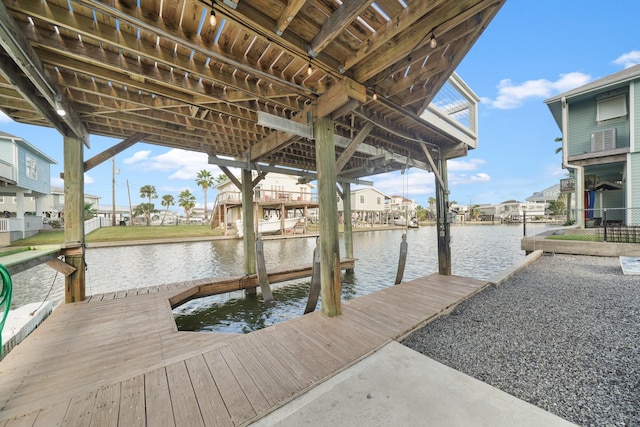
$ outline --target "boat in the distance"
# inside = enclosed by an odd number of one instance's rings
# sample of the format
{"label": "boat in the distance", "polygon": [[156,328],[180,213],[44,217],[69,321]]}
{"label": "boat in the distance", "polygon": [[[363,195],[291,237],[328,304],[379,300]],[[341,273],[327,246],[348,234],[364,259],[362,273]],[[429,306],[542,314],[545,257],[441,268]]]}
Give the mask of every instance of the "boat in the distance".
{"label": "boat in the distance", "polygon": [[[278,233],[282,231],[281,226],[281,219],[273,216],[268,219],[260,219],[258,225],[258,234],[274,234]],[[294,228],[298,222],[300,218],[284,218],[284,230],[285,232]],[[238,232],[238,237],[243,237],[243,220],[237,220],[236,225]]]}
{"label": "boat in the distance", "polygon": [[395,226],[405,226],[409,228],[419,228],[419,224],[417,220],[414,218],[410,219],[408,223],[404,217],[401,217],[393,220]]}

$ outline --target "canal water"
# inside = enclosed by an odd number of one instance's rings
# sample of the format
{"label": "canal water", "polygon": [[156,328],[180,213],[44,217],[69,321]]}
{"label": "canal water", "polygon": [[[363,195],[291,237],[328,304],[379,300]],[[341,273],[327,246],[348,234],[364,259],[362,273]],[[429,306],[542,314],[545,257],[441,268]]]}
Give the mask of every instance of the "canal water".
{"label": "canal water", "polygon": [[[243,241],[234,239],[213,241],[87,249],[86,291],[88,295],[211,277],[221,277],[243,274]],[[357,260],[354,274],[342,274],[342,300],[351,299],[392,285],[395,279],[402,233],[407,232],[408,250],[404,281],[437,272],[436,228],[431,225],[417,229],[356,232],[353,236],[355,256]],[[193,300],[174,310],[177,326],[182,330],[239,333],[248,332],[301,315],[306,304],[309,285],[308,278],[274,286],[275,305],[262,304],[260,296],[245,298],[242,292],[238,292]],[[524,257],[519,245],[523,234],[522,225],[466,225],[451,227],[452,243],[452,274],[481,279],[486,279],[508,268]],[[56,305],[64,300],[64,278],[45,264],[15,275],[13,279],[14,287],[13,302],[16,307],[32,302],[51,300]],[[315,237],[290,239],[266,240],[264,246],[267,269],[311,263],[315,242]],[[527,223],[527,235],[537,234],[550,226]],[[340,255],[344,255],[344,247],[342,243]]]}

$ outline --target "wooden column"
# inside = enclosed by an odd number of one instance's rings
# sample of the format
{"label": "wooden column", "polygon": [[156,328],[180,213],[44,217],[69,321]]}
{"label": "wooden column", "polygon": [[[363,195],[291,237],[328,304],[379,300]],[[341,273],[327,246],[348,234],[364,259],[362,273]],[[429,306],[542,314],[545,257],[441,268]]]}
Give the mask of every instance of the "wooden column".
{"label": "wooden column", "polygon": [[[351,203],[351,194],[350,183],[342,183],[343,193],[343,205],[344,227],[344,232],[345,256],[348,258],[354,258],[353,243],[353,237]],[[353,269],[347,269],[347,272],[353,272]]]}
{"label": "wooden column", "polygon": [[322,312],[328,316],[333,317],[341,314],[341,279],[339,247],[338,219],[336,185],[336,165],[333,123],[329,116],[318,119],[314,126],[316,153],[319,208],[320,259],[322,307]]}
{"label": "wooden column", "polygon": [[62,246],[65,257],[65,262],[77,270],[65,278],[65,303],[71,303],[85,300],[84,222],[84,186],[83,143],[79,138],[64,137],[64,242]]}
{"label": "wooden column", "polygon": [[251,170],[242,169],[242,204],[243,226],[243,237],[245,264],[245,274],[252,274],[256,273],[256,266],[255,227],[253,195],[252,177]]}
{"label": "wooden column", "polygon": [[436,193],[437,223],[438,258],[439,274],[444,275],[451,275],[451,264],[450,231],[450,224],[448,218],[449,205],[448,194],[448,189],[443,186],[447,186],[448,179],[446,159],[438,158],[436,162],[439,174],[442,178],[442,185],[438,179],[435,180]]}

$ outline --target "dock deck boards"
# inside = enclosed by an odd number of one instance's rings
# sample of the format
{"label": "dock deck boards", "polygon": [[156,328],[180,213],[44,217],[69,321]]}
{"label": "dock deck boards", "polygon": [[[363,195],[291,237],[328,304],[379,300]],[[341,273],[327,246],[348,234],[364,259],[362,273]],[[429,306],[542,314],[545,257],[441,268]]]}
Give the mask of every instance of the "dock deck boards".
{"label": "dock deck boards", "polygon": [[343,314],[333,319],[316,312],[245,335],[184,332],[177,331],[172,315],[169,299],[185,290],[182,286],[159,287],[156,292],[124,295],[114,299],[93,298],[90,303],[65,304],[56,309],[50,317],[0,363],[0,427],[19,425],[82,425],[157,426],[198,425],[233,426],[246,424],[265,415],[380,348],[391,340],[399,339],[485,287],[486,281],[435,274],[381,290],[343,303]]}

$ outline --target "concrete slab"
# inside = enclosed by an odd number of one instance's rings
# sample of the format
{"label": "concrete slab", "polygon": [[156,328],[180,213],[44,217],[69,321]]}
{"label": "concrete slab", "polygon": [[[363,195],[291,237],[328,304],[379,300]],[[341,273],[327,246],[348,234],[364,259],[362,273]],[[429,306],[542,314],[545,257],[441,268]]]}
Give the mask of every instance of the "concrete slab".
{"label": "concrete slab", "polygon": [[372,355],[318,386],[281,408],[256,422],[252,426],[299,426],[303,425],[324,426],[342,425],[347,426],[489,426],[493,427],[506,426],[573,426],[573,424],[471,377],[439,363],[396,342],[391,342]]}

